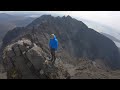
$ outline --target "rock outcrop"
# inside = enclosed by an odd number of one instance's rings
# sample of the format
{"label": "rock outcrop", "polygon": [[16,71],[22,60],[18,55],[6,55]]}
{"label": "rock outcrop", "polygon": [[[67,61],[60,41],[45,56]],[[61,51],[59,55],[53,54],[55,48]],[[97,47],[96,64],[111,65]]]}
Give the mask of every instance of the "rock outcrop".
{"label": "rock outcrop", "polygon": [[30,40],[26,39],[23,38],[23,39],[16,42],[12,44],[7,46],[4,51],[3,60],[5,68],[7,72],[7,75],[8,79],[13,79],[11,78],[18,79],[16,78],[25,79],[55,79],[64,78],[68,78],[69,75],[65,69],[58,66],[55,66],[51,64],[48,65],[45,63],[46,59],[46,53],[39,47],[34,43],[33,44]]}

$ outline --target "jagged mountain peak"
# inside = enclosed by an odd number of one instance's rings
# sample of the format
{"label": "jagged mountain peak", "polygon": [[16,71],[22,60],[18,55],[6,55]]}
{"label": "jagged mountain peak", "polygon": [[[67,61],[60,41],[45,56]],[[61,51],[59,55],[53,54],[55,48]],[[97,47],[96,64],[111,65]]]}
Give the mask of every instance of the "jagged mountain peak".
{"label": "jagged mountain peak", "polygon": [[39,26],[42,22],[42,24],[46,22],[46,23],[53,24],[71,24],[75,23],[76,27],[78,23],[84,25],[86,27],[88,26],[86,25],[81,21],[77,21],[79,20],[75,19],[68,15],[68,16],[59,17],[61,16],[55,17],[51,15],[43,15],[41,16],[38,18],[37,18],[31,23],[26,27],[28,27]]}

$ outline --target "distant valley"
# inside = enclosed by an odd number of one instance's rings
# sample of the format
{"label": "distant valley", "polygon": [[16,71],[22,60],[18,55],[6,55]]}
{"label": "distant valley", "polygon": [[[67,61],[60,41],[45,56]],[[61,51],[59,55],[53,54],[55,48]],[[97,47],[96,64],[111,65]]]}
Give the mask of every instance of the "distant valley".
{"label": "distant valley", "polygon": [[32,22],[35,18],[30,17],[18,16],[11,15],[4,13],[0,13],[0,45],[1,47],[2,40],[5,34],[10,30],[11,30],[16,27],[23,27]]}

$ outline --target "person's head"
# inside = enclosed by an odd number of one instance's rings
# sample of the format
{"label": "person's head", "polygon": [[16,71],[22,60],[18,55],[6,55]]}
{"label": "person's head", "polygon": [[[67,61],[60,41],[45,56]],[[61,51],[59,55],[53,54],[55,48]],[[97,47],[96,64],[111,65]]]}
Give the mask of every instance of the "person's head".
{"label": "person's head", "polygon": [[50,38],[53,39],[55,35],[53,33],[52,35],[51,33]]}

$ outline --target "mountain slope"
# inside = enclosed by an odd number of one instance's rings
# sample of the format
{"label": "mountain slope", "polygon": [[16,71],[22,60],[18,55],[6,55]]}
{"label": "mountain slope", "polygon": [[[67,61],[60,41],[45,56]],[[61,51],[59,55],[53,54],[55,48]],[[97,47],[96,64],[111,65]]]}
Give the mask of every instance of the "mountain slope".
{"label": "mountain slope", "polygon": [[13,15],[8,14],[4,13],[0,13],[0,21],[1,19],[0,23],[4,23],[10,21],[17,19],[18,18]]}
{"label": "mountain slope", "polygon": [[116,47],[120,47],[120,45],[119,41],[120,37],[119,30],[117,30],[108,26],[104,25],[100,23],[88,20],[80,18],[82,19],[79,20],[83,21],[87,26],[88,24],[88,27],[92,28],[98,32],[102,34],[102,33],[107,34],[104,36],[106,36],[113,41],[114,41],[114,43],[118,46]]}
{"label": "mountain slope", "polygon": [[120,43],[120,40],[119,40],[116,38],[108,34],[104,33],[101,32],[101,34],[105,35],[106,36],[112,40],[117,42]]}
{"label": "mountain slope", "polygon": [[10,30],[11,30],[16,27],[23,27],[32,22],[35,18],[20,16],[11,15],[4,13],[0,13],[0,45],[1,47],[2,40],[5,34]]}
{"label": "mountain slope", "polygon": [[104,25],[100,23],[88,20],[82,19],[81,20],[87,25],[88,25],[89,28],[92,28],[98,32],[101,33],[101,32],[104,33],[108,34],[115,37],[116,39],[120,39],[120,36],[119,31],[111,27]]}
{"label": "mountain slope", "polygon": [[120,40],[110,35],[105,33],[100,33],[102,34],[110,39],[115,43],[118,48],[120,48]]}

